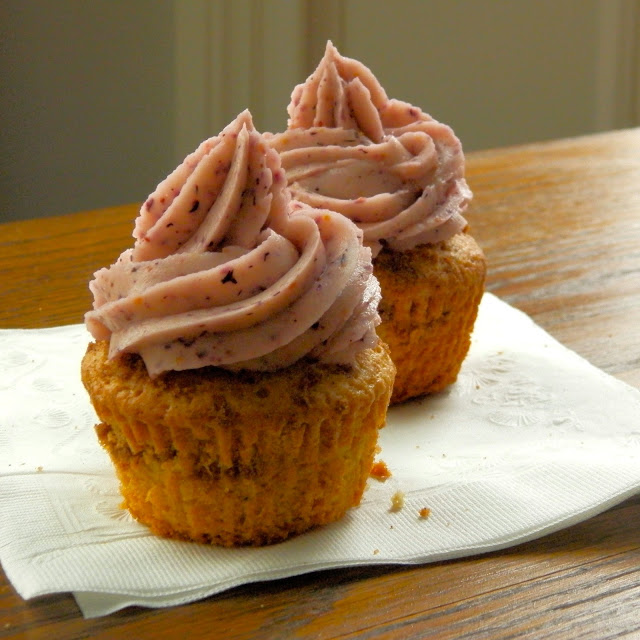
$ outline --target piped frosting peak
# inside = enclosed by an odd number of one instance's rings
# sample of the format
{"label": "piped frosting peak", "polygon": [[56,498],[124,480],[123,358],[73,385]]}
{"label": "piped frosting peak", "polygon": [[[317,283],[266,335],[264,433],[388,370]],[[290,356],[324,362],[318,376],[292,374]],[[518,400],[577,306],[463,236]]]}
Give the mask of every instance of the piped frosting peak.
{"label": "piped frosting peak", "polygon": [[152,376],[168,370],[192,369],[212,365],[231,369],[276,370],[305,357],[320,361],[349,363],[359,350],[375,345],[379,286],[372,274],[370,251],[362,245],[362,233],[353,223],[334,212],[292,207],[279,157],[254,128],[249,112],[243,112],[221,134],[202,143],[146,200],[135,223],[133,248],[126,250],[112,266],[99,270],[89,286],[94,296],[94,309],[85,315],[87,326],[96,339],[110,339],[110,358],[126,351],[140,354]]}
{"label": "piped frosting peak", "polygon": [[304,83],[295,88],[288,108],[289,120],[288,130],[269,139],[271,145],[279,151],[293,197],[306,205],[338,211],[356,223],[364,233],[364,242],[376,254],[384,245],[396,250],[407,250],[421,244],[440,242],[462,230],[467,224],[462,214],[472,197],[464,176],[464,158],[461,143],[450,128],[408,103],[389,98],[371,71],[360,62],[340,55],[330,41],[319,65]]}

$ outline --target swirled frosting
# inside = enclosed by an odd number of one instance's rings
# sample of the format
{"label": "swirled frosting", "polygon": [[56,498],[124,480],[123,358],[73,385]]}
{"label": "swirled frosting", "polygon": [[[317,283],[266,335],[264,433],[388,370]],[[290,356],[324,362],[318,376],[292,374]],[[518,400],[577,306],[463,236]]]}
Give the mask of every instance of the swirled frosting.
{"label": "swirled frosting", "polygon": [[467,226],[462,214],[472,196],[464,176],[464,157],[460,142],[451,129],[410,104],[389,98],[372,72],[359,61],[341,56],[330,41],[321,62],[306,82],[294,88],[288,110],[289,116],[288,131],[269,137],[270,144],[279,151],[293,197],[306,205],[337,211],[354,221],[364,233],[364,243],[372,248],[375,255],[384,244],[395,250],[407,250],[419,245],[445,240]]}
{"label": "swirled frosting", "polygon": [[372,272],[370,250],[362,245],[362,233],[352,222],[334,212],[310,209],[293,211],[278,155],[255,130],[249,112],[242,113],[218,136],[205,141],[145,200],[135,224],[133,248],[124,251],[114,265],[97,271],[89,287],[94,296],[94,308],[84,318],[95,339],[110,339],[110,358],[124,351],[140,354],[151,377],[168,370],[194,369],[210,365],[231,369],[274,370],[287,366],[304,357],[328,362],[349,363],[359,350],[375,345],[379,286]]}

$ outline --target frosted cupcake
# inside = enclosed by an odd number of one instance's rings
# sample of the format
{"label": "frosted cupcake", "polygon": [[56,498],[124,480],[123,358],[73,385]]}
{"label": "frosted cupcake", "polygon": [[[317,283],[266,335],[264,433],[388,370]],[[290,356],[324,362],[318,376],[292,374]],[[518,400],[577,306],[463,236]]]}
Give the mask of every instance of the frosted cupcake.
{"label": "frosted cupcake", "polygon": [[117,471],[125,504],[132,515],[159,535],[227,546],[268,544],[338,519],[360,501],[375,451],[378,430],[383,426],[395,372],[390,356],[375,334],[380,287],[372,273],[370,250],[362,245],[361,232],[346,218],[325,210],[292,210],[278,156],[254,129],[249,112],[244,112],[218,136],[205,141],[147,198],[135,223],[135,244],[110,267],[97,271],[90,285],[95,308],[86,314],[86,323],[94,338],[82,362],[82,378],[101,421],[96,430]]}
{"label": "frosted cupcake", "polygon": [[374,269],[382,290],[380,337],[388,344],[398,370],[392,398],[393,403],[439,391],[455,381],[470,344],[470,336],[484,288],[487,261],[470,233],[463,214],[472,196],[464,176],[464,157],[461,144],[451,129],[408,103],[389,98],[371,71],[358,61],[341,56],[330,42],[316,71],[292,92],[287,131],[270,137],[269,142],[280,154],[292,195],[301,205],[337,211],[353,221],[364,233],[364,244],[372,249]]}

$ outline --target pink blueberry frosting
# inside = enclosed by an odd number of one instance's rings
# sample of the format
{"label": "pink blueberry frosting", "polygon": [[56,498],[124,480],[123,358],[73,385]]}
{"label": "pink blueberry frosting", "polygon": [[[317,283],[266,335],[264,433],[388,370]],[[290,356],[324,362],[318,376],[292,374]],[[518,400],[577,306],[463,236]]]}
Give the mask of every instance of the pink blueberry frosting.
{"label": "pink blueberry frosting", "polygon": [[375,255],[384,244],[395,250],[407,250],[419,245],[445,240],[465,228],[466,222],[462,215],[472,196],[464,176],[464,157],[460,142],[450,127],[437,121],[410,104],[389,98],[372,72],[359,61],[341,56],[330,41],[320,63],[308,80],[294,89],[289,109],[288,131],[269,137],[269,143],[279,151],[293,197],[305,205],[337,211],[351,219],[364,232],[364,243],[372,248]]}
{"label": "pink blueberry frosting", "polygon": [[94,296],[94,309],[85,315],[86,324],[95,339],[110,339],[110,358],[124,351],[140,354],[151,377],[168,370],[194,369],[210,365],[231,369],[277,370],[304,358],[329,362],[351,363],[357,352],[377,344],[379,285],[372,273],[370,250],[362,245],[362,232],[351,222],[335,212],[308,208],[293,210],[279,158],[253,126],[249,111],[243,112],[217,136],[207,140],[155,189],[143,205],[134,227],[135,246],[123,252],[114,265],[97,271],[89,286]]}

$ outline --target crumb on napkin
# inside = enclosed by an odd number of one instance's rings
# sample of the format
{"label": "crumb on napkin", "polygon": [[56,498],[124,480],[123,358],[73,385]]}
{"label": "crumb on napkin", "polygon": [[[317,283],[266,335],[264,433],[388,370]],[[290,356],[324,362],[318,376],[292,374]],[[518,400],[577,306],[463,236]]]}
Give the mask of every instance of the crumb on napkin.
{"label": "crumb on napkin", "polygon": [[386,481],[392,475],[385,462],[380,460],[373,463],[370,473],[370,476],[381,482]]}
{"label": "crumb on napkin", "polygon": [[404,493],[400,491],[396,491],[393,495],[391,499],[391,503],[390,512],[399,512],[404,506]]}

